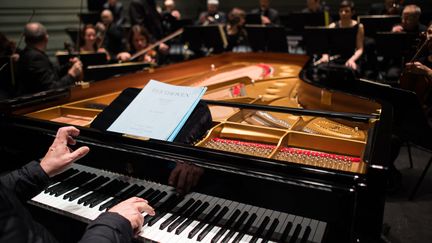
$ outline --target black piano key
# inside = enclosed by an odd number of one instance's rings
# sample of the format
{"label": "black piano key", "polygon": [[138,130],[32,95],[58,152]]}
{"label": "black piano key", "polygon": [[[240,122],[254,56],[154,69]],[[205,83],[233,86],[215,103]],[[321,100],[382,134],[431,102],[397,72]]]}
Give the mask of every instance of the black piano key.
{"label": "black piano key", "polygon": [[164,230],[168,225],[178,217],[178,213],[176,212],[183,212],[189,208],[195,201],[194,199],[190,198],[180,209],[175,212],[167,219],[163,222],[162,222],[160,226],[160,230]]}
{"label": "black piano key", "polygon": [[281,237],[280,236],[279,242],[288,242],[289,238],[288,239],[289,233],[291,230],[293,224],[291,223],[293,222],[288,222],[287,225],[286,225]]}
{"label": "black piano key", "polygon": [[45,190],[45,193],[50,193],[48,194],[52,195],[59,189],[69,184],[74,182],[74,181],[78,180],[84,175],[89,174],[86,172],[81,172],[79,173],[74,175],[64,180],[57,184],[50,187]]}
{"label": "black piano key", "polygon": [[143,198],[145,199],[155,191],[155,190],[156,189],[150,188],[149,189],[137,197]]}
{"label": "black piano key", "polygon": [[91,207],[91,208],[99,204],[107,199],[113,195],[117,192],[129,186],[129,183],[124,182],[120,181],[117,181],[117,183],[113,184],[110,186],[106,188],[99,190],[99,192],[96,197],[93,201],[89,203],[89,207]]}
{"label": "black piano key", "polygon": [[[163,192],[159,194],[155,197],[153,197],[149,202],[148,200],[148,204],[154,208],[155,209],[157,208],[153,205],[157,205],[158,202],[168,194],[167,192]],[[144,222],[147,222],[155,216],[152,216],[148,214],[144,218]]]}
{"label": "black piano key", "polygon": [[224,207],[212,221],[210,222],[209,223],[205,229],[198,235],[197,240],[200,241],[210,232],[215,225],[219,223],[219,222],[223,217],[229,210],[229,208],[228,207]]}
{"label": "black piano key", "polygon": [[270,220],[270,217],[268,216],[266,216],[262,222],[258,229],[255,233],[254,236],[250,242],[253,243],[257,242],[258,239],[263,237],[262,235],[266,227]]}
{"label": "black piano key", "polygon": [[203,228],[206,223],[210,221],[211,217],[212,219],[216,213],[220,210],[221,206],[219,205],[215,205],[211,211],[205,217],[194,229],[189,233],[188,238],[191,239]]}
{"label": "black piano key", "polygon": [[275,218],[272,223],[264,238],[263,243],[268,242],[271,238],[272,240],[272,236],[275,230],[279,223],[279,220],[276,218]]}
{"label": "black piano key", "polygon": [[99,209],[100,211],[107,209],[132,196],[135,195],[144,189],[144,187],[143,186],[133,185],[124,191],[120,192],[115,195],[114,194],[114,198],[100,206]]}
{"label": "black piano key", "polygon": [[308,239],[310,235],[311,231],[312,231],[310,226],[307,226],[303,235],[301,239],[300,243],[308,243]]}
{"label": "black piano key", "polygon": [[148,202],[149,205],[152,206],[156,205],[159,201],[163,199],[168,193],[164,191],[164,192],[161,193],[157,195],[150,200]]}
{"label": "black piano key", "polygon": [[53,195],[57,197],[73,189],[78,186],[83,184],[87,181],[91,180],[97,176],[94,174],[86,173],[86,172],[77,177],[76,176],[74,180],[70,180],[69,183],[67,183],[60,187],[55,190],[54,190],[49,194]]}
{"label": "black piano key", "polygon": [[171,232],[179,226],[177,225],[179,225],[189,217],[190,217],[195,210],[202,204],[202,202],[201,200],[197,200],[192,206],[182,213],[180,211],[181,215],[176,220],[169,225],[167,231],[170,232]]}
{"label": "black piano key", "polygon": [[255,221],[257,217],[257,216],[254,212],[240,231],[239,233],[234,240],[233,243],[238,243],[244,236],[246,232],[248,232]]}
{"label": "black piano key", "polygon": [[249,213],[245,211],[235,223],[233,227],[223,239],[221,242],[221,243],[225,243],[229,242],[229,241],[237,231],[239,231],[242,224],[249,215]]}
{"label": "black piano key", "polygon": [[81,196],[89,192],[90,191],[94,190],[108,181],[109,181],[109,178],[107,177],[100,176],[95,179],[74,190],[64,195],[63,199],[67,199],[70,201],[72,201]]}
{"label": "black piano key", "polygon": [[227,230],[227,228],[232,227],[232,226],[237,218],[241,213],[242,212],[238,209],[234,211],[234,212],[225,224],[222,224],[221,228],[219,230],[216,234],[212,239],[211,242],[214,243],[218,241],[223,235]]}
{"label": "black piano key", "polygon": [[298,239],[299,234],[301,230],[301,224],[297,224],[295,229],[293,235],[292,235],[290,240],[289,243],[295,243]]}
{"label": "black piano key", "polygon": [[[83,203],[84,207],[98,201],[101,199],[105,198],[105,199],[110,196],[109,192],[113,191],[113,189],[117,189],[118,192],[123,185],[124,187],[123,188],[127,186],[128,185],[118,180],[113,180],[108,183],[92,193],[78,200],[78,204]],[[112,196],[115,193],[111,193]]]}
{"label": "black piano key", "polygon": [[147,222],[150,227],[156,223],[169,212],[177,206],[180,202],[184,200],[184,197],[174,194],[172,194],[167,200],[155,209],[155,211],[156,215],[152,217],[148,220],[146,221],[145,219],[144,224],[144,226]]}
{"label": "black piano key", "polygon": [[210,205],[208,204],[210,203],[206,202],[199,207],[201,208],[199,208],[185,221],[177,228],[175,234],[179,235],[180,234],[197,218],[201,215],[204,210]]}
{"label": "black piano key", "polygon": [[79,171],[76,169],[71,168],[59,174],[54,176],[55,177],[50,178],[51,184],[53,184],[64,180],[72,176],[73,175],[77,174]]}

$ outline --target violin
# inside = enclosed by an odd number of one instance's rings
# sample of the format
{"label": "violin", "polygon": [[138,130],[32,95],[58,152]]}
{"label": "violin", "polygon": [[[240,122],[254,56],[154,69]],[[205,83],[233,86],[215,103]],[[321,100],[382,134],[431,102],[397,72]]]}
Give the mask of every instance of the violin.
{"label": "violin", "polygon": [[[429,94],[432,87],[432,83],[426,75],[417,74],[412,72],[406,66],[400,78],[400,88],[408,90],[415,92],[420,103],[420,104],[424,105],[427,99]],[[425,39],[418,49],[416,53],[413,57],[408,63],[412,64],[417,61],[420,56],[426,51],[429,46],[430,38],[425,38]],[[428,55],[431,56],[430,52]],[[426,37],[426,35],[423,36]]]}

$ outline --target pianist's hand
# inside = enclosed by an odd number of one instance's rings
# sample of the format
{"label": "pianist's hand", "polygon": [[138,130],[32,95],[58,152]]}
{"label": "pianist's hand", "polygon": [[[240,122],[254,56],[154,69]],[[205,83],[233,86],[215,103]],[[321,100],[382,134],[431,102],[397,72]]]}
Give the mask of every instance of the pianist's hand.
{"label": "pianist's hand", "polygon": [[168,180],[168,184],[176,188],[177,192],[181,194],[188,193],[191,189],[197,185],[204,171],[203,169],[195,165],[182,162],[177,162],[176,166],[171,173]]}
{"label": "pianist's hand", "polygon": [[72,126],[67,127],[63,127],[59,129],[53,142],[45,156],[42,160],[40,164],[42,168],[47,174],[50,178],[51,177],[61,172],[65,169],[72,163],[76,161],[86,155],[89,151],[89,147],[85,146],[81,147],[74,151],[67,145],[75,145],[76,141],[72,138],[78,136],[80,131],[76,128]]}
{"label": "pianist's hand", "polygon": [[153,208],[146,203],[148,203],[145,199],[137,197],[133,197],[121,202],[107,211],[117,213],[129,220],[131,224],[133,231],[137,234],[140,230],[144,222],[144,218],[142,214],[145,212],[154,217],[155,213]]}

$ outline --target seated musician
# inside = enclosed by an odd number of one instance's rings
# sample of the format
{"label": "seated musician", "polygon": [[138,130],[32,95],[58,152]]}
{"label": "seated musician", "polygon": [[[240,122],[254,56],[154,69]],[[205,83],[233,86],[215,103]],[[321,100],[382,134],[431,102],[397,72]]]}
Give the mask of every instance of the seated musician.
{"label": "seated musician", "polygon": [[261,21],[263,25],[280,25],[280,21],[279,14],[277,10],[270,7],[270,0],[259,0],[260,7],[255,9],[251,10],[251,14],[260,14],[261,16]]}
{"label": "seated musician", "polygon": [[[58,130],[56,137],[45,156],[40,162],[34,161],[17,170],[4,175],[0,177],[0,204],[1,211],[0,224],[4,226],[0,231],[0,242],[58,242],[50,232],[41,225],[35,221],[26,209],[24,205],[27,201],[42,191],[48,184],[50,178],[66,169],[71,164],[84,156],[89,152],[89,148],[85,146],[79,148],[74,151],[68,146],[76,143],[73,137],[79,136],[79,130],[74,127],[63,127]],[[143,212],[147,212],[151,215],[155,214],[154,209],[148,205],[146,200],[138,197],[133,197],[118,204],[100,215],[94,221],[90,223],[80,242],[131,242],[134,234],[138,233],[144,223]],[[68,224],[63,226],[67,228]]]}
{"label": "seated musician", "polygon": [[[432,41],[431,43],[432,37],[432,24],[430,24],[426,32],[426,39],[428,42],[426,49],[425,54],[421,56],[413,62],[407,63],[405,65],[406,72],[416,75],[424,77],[423,81],[425,82],[425,88],[430,89],[432,84]],[[423,97],[427,103],[425,105],[430,107],[432,104],[430,100],[431,97]],[[429,90],[427,90],[425,95],[429,95]]]}
{"label": "seated musician", "polygon": [[48,35],[44,26],[37,22],[27,23],[24,31],[24,35],[26,46],[24,50],[20,53],[20,57],[18,63],[18,77],[19,81],[18,94],[28,94],[40,92],[46,90],[72,85],[79,79],[82,72],[82,63],[76,58],[70,60],[70,64],[62,68],[54,66],[50,61],[45,51],[48,43]]}
{"label": "seated musician", "polygon": [[96,24],[96,29],[98,33],[101,33],[101,38],[102,46],[109,52],[110,56],[115,56],[124,49],[123,40],[123,29],[114,22],[114,18],[112,12],[106,9],[101,12],[101,22]]}
{"label": "seated musician", "polygon": [[13,96],[13,91],[12,76],[11,69],[9,65],[9,61],[16,63],[19,59],[19,54],[16,53],[16,48],[15,43],[9,40],[4,34],[0,32],[0,100]]}
{"label": "seated musician", "polygon": [[248,38],[246,30],[244,28],[246,21],[246,14],[244,10],[237,8],[233,8],[228,15],[228,21],[226,27],[226,32],[228,41],[228,45],[226,49],[228,51],[233,51],[235,49],[240,52],[242,47],[245,50],[251,48],[247,48],[248,44]]}
{"label": "seated musician", "polygon": [[[146,48],[150,45],[151,37],[147,30],[143,26],[135,25],[131,27],[128,38],[129,52],[122,52],[117,55],[117,59],[124,62],[129,61],[132,55]],[[140,57],[134,60],[138,61],[156,63],[156,59],[157,53],[155,50],[150,50],[150,51],[140,56]]]}
{"label": "seated musician", "polygon": [[[406,32],[404,33],[419,34],[424,31],[428,28],[419,22],[421,11],[420,7],[413,5],[408,5],[403,8],[401,19],[401,23],[393,27],[391,31],[395,33]],[[383,62],[386,67],[385,74],[385,80],[397,84],[398,81],[402,73],[403,65],[403,60],[409,59],[414,55],[415,51],[415,44],[412,49],[406,50],[406,54],[402,57],[398,58],[385,58]]]}
{"label": "seated musician", "polygon": [[[331,23],[328,28],[350,28],[357,27],[356,47],[353,54],[350,56],[343,56],[335,60],[336,63],[341,63],[355,71],[360,72],[359,62],[361,57],[363,53],[364,45],[364,28],[362,24],[357,22],[357,21],[352,19],[354,12],[354,2],[347,0],[345,0],[340,3],[339,12],[340,20],[336,22]],[[331,57],[327,54],[323,54],[322,58],[321,58],[320,62],[329,62]]]}
{"label": "seated musician", "polygon": [[89,53],[94,53],[96,52],[101,53],[105,53],[107,58],[107,61],[111,59],[110,55],[106,49],[102,47],[100,47],[101,41],[97,36],[97,32],[95,27],[94,26],[90,24],[85,26],[81,34],[82,41],[81,44],[80,48],[80,52]]}
{"label": "seated musician", "polygon": [[306,6],[308,6],[301,11],[303,13],[323,13],[325,9],[323,5],[322,5],[320,0],[307,0],[306,2]]}
{"label": "seated musician", "polygon": [[420,23],[421,9],[421,8],[416,5],[412,4],[404,7],[401,18],[401,23],[397,25],[392,28],[392,32],[400,32],[415,33],[419,33],[425,31],[427,27]]}
{"label": "seated musician", "polygon": [[384,0],[383,2],[379,3],[372,3],[371,6],[370,10],[368,12],[369,15],[398,15],[401,13],[401,9],[402,9],[400,4],[397,3],[400,1],[390,0]]}
{"label": "seated musician", "polygon": [[108,0],[104,3],[103,8],[103,9],[107,9],[111,11],[113,15],[115,24],[118,26],[120,26],[124,24],[126,22],[123,11],[123,4],[117,0]]}
{"label": "seated musician", "polygon": [[207,11],[201,12],[198,19],[196,23],[198,25],[221,24],[225,24],[226,22],[226,14],[223,12],[218,10],[219,5],[219,1],[217,0],[208,0],[207,3]]}

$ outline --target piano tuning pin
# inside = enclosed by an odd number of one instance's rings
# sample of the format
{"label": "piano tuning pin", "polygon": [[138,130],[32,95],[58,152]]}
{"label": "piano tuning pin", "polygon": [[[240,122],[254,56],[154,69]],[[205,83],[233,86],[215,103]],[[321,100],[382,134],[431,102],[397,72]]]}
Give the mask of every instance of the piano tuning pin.
{"label": "piano tuning pin", "polygon": [[211,71],[215,71],[216,68],[214,64],[212,64],[210,65]]}

